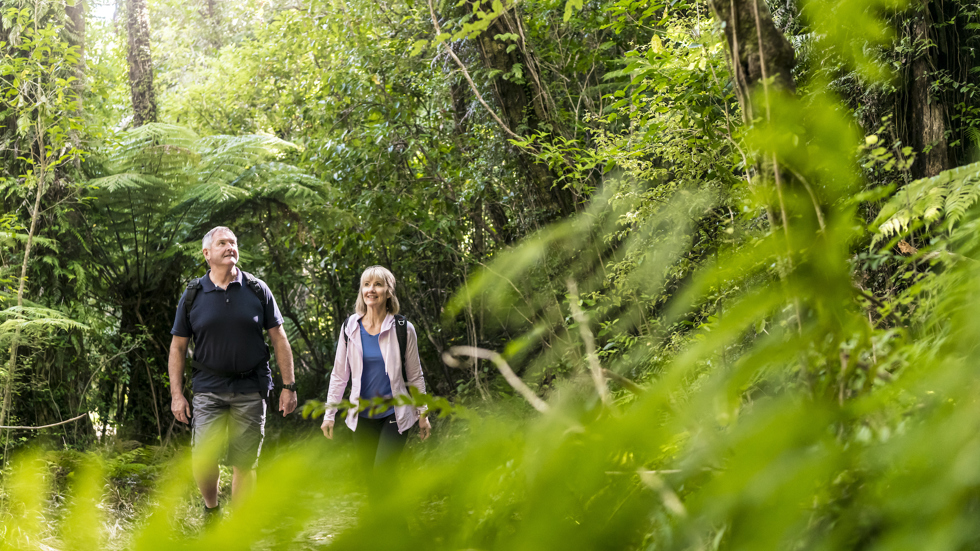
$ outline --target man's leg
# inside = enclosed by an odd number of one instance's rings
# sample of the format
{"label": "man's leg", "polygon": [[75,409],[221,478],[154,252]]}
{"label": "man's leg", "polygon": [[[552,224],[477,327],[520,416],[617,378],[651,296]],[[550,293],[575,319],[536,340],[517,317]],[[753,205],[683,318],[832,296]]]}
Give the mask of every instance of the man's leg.
{"label": "man's leg", "polygon": [[215,459],[214,463],[195,462],[193,471],[195,479],[203,497],[206,507],[210,508],[214,508],[218,506],[218,501],[219,469],[218,463]]}
{"label": "man's leg", "polygon": [[224,447],[224,436],[228,421],[228,409],[216,394],[208,393],[195,394],[193,399],[192,468],[194,476],[207,508],[218,507],[219,470],[219,458]]}
{"label": "man's leg", "polygon": [[234,466],[232,480],[232,502],[235,506],[250,493],[251,489],[254,485],[255,477],[255,470]]}
{"label": "man's leg", "polygon": [[249,492],[254,482],[254,469],[257,463],[264,437],[264,427],[266,411],[266,400],[258,393],[248,393],[246,394],[236,394],[230,398],[229,452],[228,461],[233,468],[232,487],[232,500],[235,504],[240,503]]}

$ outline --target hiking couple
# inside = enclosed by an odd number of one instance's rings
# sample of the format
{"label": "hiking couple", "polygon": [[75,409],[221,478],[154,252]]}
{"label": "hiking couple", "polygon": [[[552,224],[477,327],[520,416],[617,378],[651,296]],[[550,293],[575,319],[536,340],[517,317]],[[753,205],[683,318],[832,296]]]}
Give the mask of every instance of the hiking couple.
{"label": "hiking couple", "polygon": [[[215,438],[228,437],[227,463],[233,467],[232,497],[236,502],[251,486],[263,439],[267,397],[274,387],[263,330],[268,332],[283,381],[278,410],[285,416],[296,410],[297,396],[292,353],[283,325],[283,319],[271,291],[264,282],[238,268],[238,241],[233,231],[220,225],[207,233],[202,240],[203,254],[210,268],[205,275],[189,283],[177,306],[168,366],[172,398],[171,409],[178,421],[192,424],[193,474],[204,499],[206,523],[218,512],[219,450],[213,449]],[[356,405],[360,399],[409,395],[408,385],[425,394],[425,388],[414,327],[400,315],[393,274],[385,268],[374,265],[363,272],[354,314],[343,323],[326,401],[328,405],[341,402],[348,380],[352,379],[350,401]],[[391,406],[382,411],[367,410],[346,418],[363,461],[382,474],[400,454],[407,440],[409,430],[417,423],[423,441],[432,431],[423,406]],[[184,364],[191,336],[195,340],[192,364],[193,404],[189,403],[183,394]],[[321,427],[325,436],[332,440],[336,408],[328,409]]]}

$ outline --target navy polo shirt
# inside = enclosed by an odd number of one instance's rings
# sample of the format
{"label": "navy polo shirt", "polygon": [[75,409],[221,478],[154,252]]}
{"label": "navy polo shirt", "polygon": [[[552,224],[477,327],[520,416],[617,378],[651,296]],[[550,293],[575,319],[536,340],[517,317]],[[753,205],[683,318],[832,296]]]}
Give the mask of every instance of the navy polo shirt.
{"label": "navy polo shirt", "polygon": [[201,280],[202,288],[197,293],[190,312],[190,328],[185,311],[186,289],[179,302],[171,334],[182,337],[194,337],[194,359],[214,370],[234,374],[258,368],[256,375],[243,379],[225,377],[194,368],[192,374],[192,383],[194,392],[226,392],[241,393],[258,392],[265,396],[271,391],[273,385],[269,363],[270,352],[265,340],[265,331],[282,325],[283,319],[272,293],[263,281],[258,280],[261,297],[244,283],[241,269],[226,290],[216,286],[210,279],[210,270]]}

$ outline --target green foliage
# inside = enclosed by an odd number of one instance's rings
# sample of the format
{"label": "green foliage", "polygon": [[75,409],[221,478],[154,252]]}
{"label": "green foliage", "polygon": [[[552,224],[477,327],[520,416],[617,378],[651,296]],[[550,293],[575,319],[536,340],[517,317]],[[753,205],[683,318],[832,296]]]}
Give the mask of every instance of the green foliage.
{"label": "green foliage", "polygon": [[902,235],[920,225],[928,225],[942,221],[941,225],[947,232],[951,232],[955,226],[980,197],[980,162],[942,172],[933,177],[914,181],[892,196],[881,209],[873,225],[877,230],[874,242],[896,235]]}
{"label": "green foliage", "polygon": [[[802,55],[796,96],[771,89],[754,92],[756,120],[744,121],[731,84],[723,44],[702,3],[570,2],[478,3],[438,6],[447,36],[435,37],[427,3],[380,4],[358,1],[290,6],[244,3],[211,20],[194,5],[156,2],[165,119],[173,122],[112,134],[104,123],[94,135],[109,142],[86,162],[88,198],[64,225],[75,239],[51,240],[50,253],[79,261],[84,299],[65,300],[87,325],[48,335],[62,349],[95,356],[81,392],[110,429],[163,393],[164,343],[182,281],[196,267],[197,239],[213,224],[239,224],[243,261],[258,268],[277,296],[307,392],[322,390],[332,359],[337,325],[351,309],[357,277],[365,264],[384,263],[396,272],[401,302],[418,329],[429,384],[452,397],[412,396],[434,412],[435,441],[411,445],[397,477],[375,474],[385,492],[369,502],[341,426],[335,442],[281,439],[277,454],[265,454],[256,492],[212,530],[202,531],[187,456],[169,463],[144,447],[79,466],[68,507],[57,507],[59,482],[34,454],[4,471],[3,548],[34,542],[89,549],[109,539],[114,514],[93,504],[131,502],[136,509],[118,546],[137,549],[240,547],[467,549],[764,549],[969,548],[976,544],[976,381],[978,217],[975,164],[897,188],[913,157],[889,119],[859,129],[869,111],[835,95],[860,82],[884,95],[895,2],[805,2],[802,15],[780,7]],[[513,129],[525,137],[510,142],[434,41],[453,47],[491,109],[502,109],[499,87],[516,84],[541,124]],[[483,359],[444,369],[439,356],[460,343],[498,350],[547,406],[539,415]],[[529,181],[529,160],[582,201],[576,214],[557,220]],[[906,258],[870,245],[911,231],[926,250]],[[512,58],[507,67],[489,65],[480,48],[490,43]],[[19,243],[22,221],[4,218],[4,243]],[[480,33],[506,18],[513,28],[484,43]],[[611,401],[592,375],[610,375]],[[39,368],[55,364],[45,350],[31,359]],[[315,417],[324,406],[311,399],[303,411]],[[862,220],[886,199],[874,225]],[[367,410],[392,403],[380,399],[360,403]],[[60,297],[47,282],[35,294]],[[106,479],[116,498],[100,493]],[[50,260],[64,274],[71,265]]]}
{"label": "green foliage", "polygon": [[886,80],[892,77],[891,70],[877,55],[877,47],[888,44],[895,38],[895,32],[883,17],[905,9],[909,4],[903,0],[882,0],[858,3],[839,0],[810,0],[805,2],[803,12],[814,35],[814,47],[820,51],[820,57],[832,61],[825,67],[830,68],[836,62],[855,69],[861,77],[870,81]]}
{"label": "green foliage", "polygon": [[0,310],[0,343],[8,346],[14,334],[21,335],[27,339],[35,339],[45,335],[54,330],[88,329],[86,326],[64,316],[62,312],[46,308],[23,306],[25,307],[12,306],[4,310]]}

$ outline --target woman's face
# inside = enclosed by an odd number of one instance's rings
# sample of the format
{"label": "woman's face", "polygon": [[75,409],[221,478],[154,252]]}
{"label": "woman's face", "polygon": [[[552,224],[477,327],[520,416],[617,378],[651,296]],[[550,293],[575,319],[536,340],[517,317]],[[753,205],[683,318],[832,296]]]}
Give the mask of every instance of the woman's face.
{"label": "woman's face", "polygon": [[376,308],[380,306],[384,306],[388,295],[387,285],[382,280],[370,278],[362,282],[361,291],[363,301],[368,308]]}

